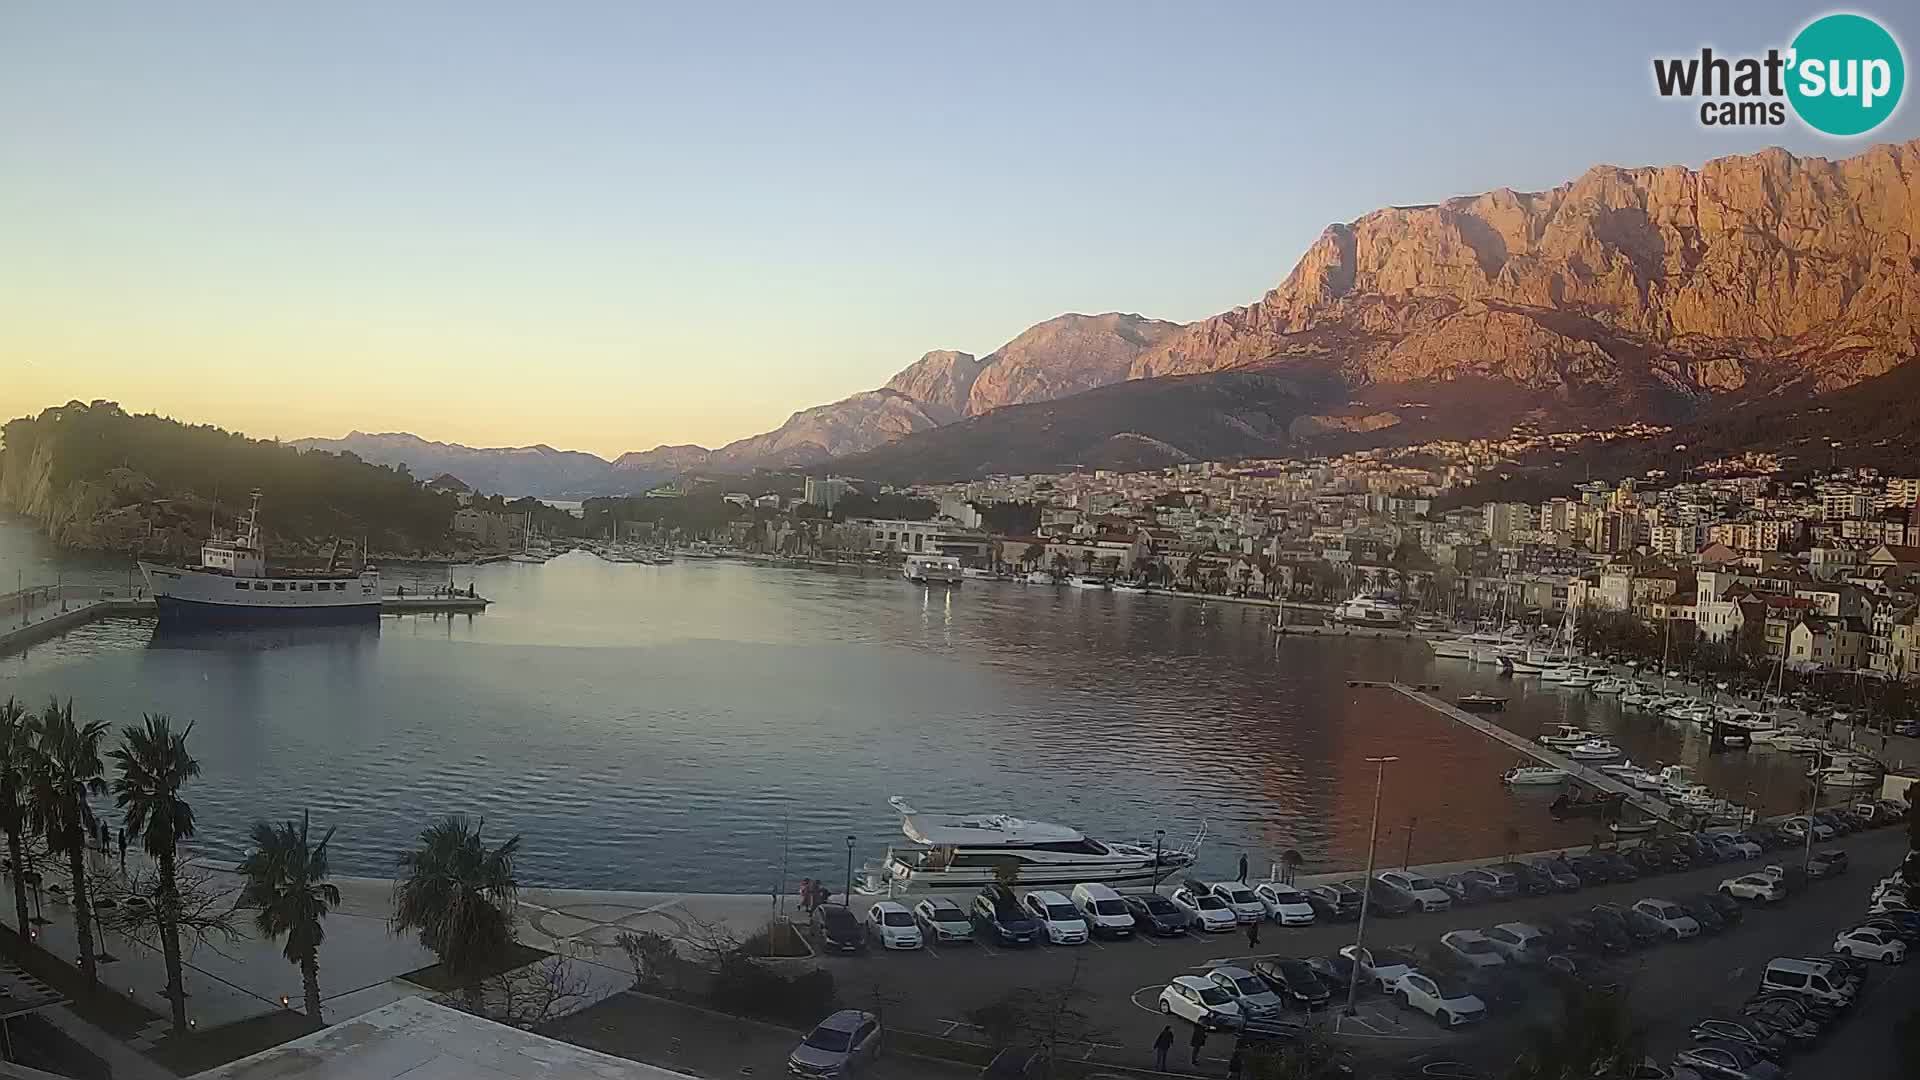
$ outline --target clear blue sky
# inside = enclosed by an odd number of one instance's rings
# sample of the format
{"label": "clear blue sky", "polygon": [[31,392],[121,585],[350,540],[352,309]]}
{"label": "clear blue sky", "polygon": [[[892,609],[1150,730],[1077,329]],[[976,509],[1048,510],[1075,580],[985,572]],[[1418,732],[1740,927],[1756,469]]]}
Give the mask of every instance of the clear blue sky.
{"label": "clear blue sky", "polygon": [[[1831,141],[1797,126],[1717,132],[1651,92],[1650,57],[1781,45],[1818,8],[1772,3],[1533,5],[1230,4],[690,5],[560,2],[533,4],[12,4],[0,9],[0,410],[7,417],[75,397],[99,397],[273,436],[393,429],[479,444],[549,443],[609,453],[678,441],[716,443],[776,426],[790,411],[876,385],[929,348],[987,352],[1032,323],[1064,311],[1122,310],[1187,321],[1253,300],[1280,279],[1323,227],[1378,207],[1500,187],[1552,187],[1593,164],[1695,163],[1772,144],[1833,157],[1920,133],[1912,104],[1866,140]],[[1892,26],[1913,56],[1917,17],[1907,9],[1859,8]]]}

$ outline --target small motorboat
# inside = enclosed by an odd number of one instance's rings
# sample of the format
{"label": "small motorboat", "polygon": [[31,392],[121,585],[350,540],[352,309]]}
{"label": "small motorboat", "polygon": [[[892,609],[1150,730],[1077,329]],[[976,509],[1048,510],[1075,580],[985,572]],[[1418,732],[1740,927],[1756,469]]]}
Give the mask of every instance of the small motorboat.
{"label": "small motorboat", "polygon": [[1874,771],[1863,770],[1853,766],[1823,768],[1811,771],[1808,776],[1824,787],[1845,788],[1860,788],[1873,786],[1881,782],[1880,774]]}
{"label": "small motorboat", "polygon": [[1549,766],[1527,765],[1512,768],[1502,775],[1502,783],[1513,786],[1556,785],[1564,783],[1567,779],[1567,773],[1563,770]]}
{"label": "small motorboat", "polygon": [[1605,738],[1592,738],[1566,750],[1567,755],[1576,760],[1604,760],[1621,756],[1623,751]]}
{"label": "small motorboat", "polygon": [[1608,826],[1609,830],[1616,835],[1639,835],[1651,832],[1657,827],[1657,822],[1647,819],[1635,821],[1618,821],[1610,822]]}
{"label": "small motorboat", "polygon": [[1573,817],[1600,817],[1611,818],[1616,816],[1625,798],[1623,794],[1602,792],[1590,797],[1573,796],[1563,793],[1555,798],[1549,808],[1552,815],[1557,819]]}
{"label": "small motorboat", "polygon": [[1558,681],[1560,685],[1569,689],[1592,689],[1596,684],[1598,680],[1583,672],[1575,671]]}
{"label": "small motorboat", "polygon": [[1629,687],[1629,683],[1625,680],[1617,677],[1609,676],[1598,680],[1592,687],[1592,691],[1597,694],[1608,695],[1623,694]]}
{"label": "small motorboat", "polygon": [[1504,710],[1509,699],[1477,692],[1460,695],[1456,700],[1459,707],[1470,712],[1496,712]]}
{"label": "small motorboat", "polygon": [[1547,663],[1542,665],[1539,674],[1542,681],[1556,683],[1563,682],[1566,678],[1575,673],[1575,669],[1563,664]]}
{"label": "small motorboat", "polygon": [[1572,725],[1557,725],[1553,733],[1540,735],[1536,740],[1543,745],[1558,749],[1567,749],[1597,738],[1597,733]]}

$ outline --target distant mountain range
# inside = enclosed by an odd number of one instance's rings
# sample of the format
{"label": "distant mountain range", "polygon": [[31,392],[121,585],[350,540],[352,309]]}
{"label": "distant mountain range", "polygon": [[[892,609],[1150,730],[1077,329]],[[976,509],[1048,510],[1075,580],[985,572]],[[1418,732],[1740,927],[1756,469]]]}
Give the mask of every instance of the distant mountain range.
{"label": "distant mountain range", "polygon": [[302,441],[384,462],[405,460],[418,476],[447,471],[482,489],[555,495],[638,490],[678,471],[743,472],[762,467],[815,466],[904,482],[1126,462],[1142,467],[1190,459],[1451,436],[1502,435],[1516,422],[1610,424],[1639,419],[1683,424],[1751,405],[1762,415],[1805,420],[1812,399],[1894,373],[1920,350],[1920,141],[1876,146],[1851,159],[1800,158],[1779,149],[1715,160],[1701,169],[1596,167],[1549,192],[1499,190],[1429,205],[1386,208],[1326,229],[1285,280],[1256,303],[1185,326],[1131,314],[1063,315],[1036,325],[981,360],[963,352],[931,351],[877,389],[795,413],[778,429],[713,449],[676,445],[606,460],[544,447],[481,451],[397,434]]}

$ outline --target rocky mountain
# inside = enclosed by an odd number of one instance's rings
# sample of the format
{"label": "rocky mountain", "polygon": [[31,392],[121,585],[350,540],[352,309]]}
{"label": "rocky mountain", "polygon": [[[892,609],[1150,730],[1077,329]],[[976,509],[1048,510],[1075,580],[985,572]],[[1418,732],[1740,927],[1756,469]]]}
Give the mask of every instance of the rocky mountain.
{"label": "rocky mountain", "polygon": [[559,450],[544,444],[527,447],[477,448],[455,443],[431,441],[405,432],[371,433],[353,431],[341,439],[311,438],[292,441],[294,447],[351,453],[365,461],[388,466],[405,465],[416,478],[449,474],[477,490],[514,497],[526,495],[555,498],[628,493],[647,489],[677,470],[666,468],[634,468],[618,473],[609,461],[587,452]]}
{"label": "rocky mountain", "polygon": [[1880,374],[1912,357],[1920,345],[1920,148],[1917,142],[1877,146],[1851,159],[1800,158],[1779,149],[1716,160],[1699,169],[1594,167],[1570,183],[1536,194],[1503,189],[1431,205],[1387,208],[1327,229],[1283,282],[1254,304],[1193,324],[1137,357],[1129,373],[1133,379],[1311,360],[1331,361],[1352,387],[1481,376],[1572,398],[1600,395],[1639,410],[1682,412],[1718,395],[1831,390]]}
{"label": "rocky mountain", "polygon": [[1180,325],[1132,314],[1110,313],[1091,316],[1071,313],[1049,319],[1028,329],[983,360],[963,409],[964,415],[977,416],[1007,405],[1053,400],[1127,379],[1137,358],[1180,329]]}
{"label": "rocky mountain", "polygon": [[931,416],[941,418],[940,423],[947,423],[966,414],[968,400],[984,364],[969,353],[939,350],[930,352],[889,380],[883,389],[901,394],[917,402]]}

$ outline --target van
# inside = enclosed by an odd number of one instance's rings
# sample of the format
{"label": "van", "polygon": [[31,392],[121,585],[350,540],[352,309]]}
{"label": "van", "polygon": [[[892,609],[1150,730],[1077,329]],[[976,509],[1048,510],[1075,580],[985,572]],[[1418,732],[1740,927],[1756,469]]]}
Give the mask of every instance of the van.
{"label": "van", "polygon": [[1840,1007],[1850,1004],[1852,997],[1842,976],[1829,963],[1795,958],[1774,958],[1766,967],[1760,988],[1762,992],[1784,992],[1798,994],[1816,1001]]}
{"label": "van", "polygon": [[1071,904],[1079,910],[1096,934],[1113,937],[1130,937],[1135,929],[1135,919],[1121,896],[1110,886],[1100,883],[1085,883],[1074,886],[1071,896]]}

